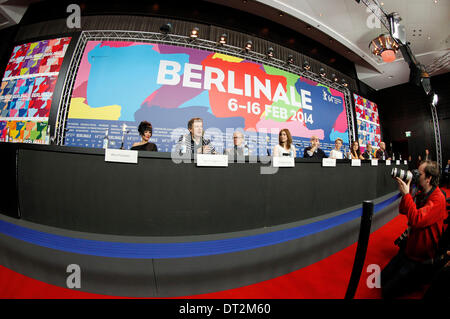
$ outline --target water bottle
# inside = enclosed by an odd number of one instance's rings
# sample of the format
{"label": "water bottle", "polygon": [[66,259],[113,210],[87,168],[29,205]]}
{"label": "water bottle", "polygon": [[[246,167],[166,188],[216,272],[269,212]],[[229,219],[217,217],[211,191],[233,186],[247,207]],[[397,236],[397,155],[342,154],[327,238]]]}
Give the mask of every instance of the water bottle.
{"label": "water bottle", "polygon": [[399,159],[401,162],[402,158],[401,154],[399,154],[399,155]]}
{"label": "water bottle", "polygon": [[103,141],[103,149],[107,149],[109,145],[109,131],[110,130],[106,129],[105,134]]}
{"label": "water bottle", "polygon": [[249,156],[249,149],[247,145],[245,145],[244,148],[244,156]]}
{"label": "water bottle", "polygon": [[393,158],[392,158],[394,162],[395,160],[395,153],[393,153]]}
{"label": "water bottle", "polygon": [[45,138],[44,143],[48,145],[50,144],[50,125],[47,125],[46,131],[46,135]]}
{"label": "water bottle", "polygon": [[186,147],[186,136],[183,136],[181,144],[181,154],[185,154],[187,150]]}
{"label": "water bottle", "polygon": [[6,130],[5,142],[9,142],[10,140],[10,130],[8,126]]}

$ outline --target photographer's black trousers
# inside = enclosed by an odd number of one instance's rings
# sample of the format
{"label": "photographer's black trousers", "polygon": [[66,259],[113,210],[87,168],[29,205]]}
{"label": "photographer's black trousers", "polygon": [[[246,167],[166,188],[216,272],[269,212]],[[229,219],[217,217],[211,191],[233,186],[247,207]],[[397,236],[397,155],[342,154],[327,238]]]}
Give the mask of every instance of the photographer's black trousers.
{"label": "photographer's black trousers", "polygon": [[429,280],[433,270],[432,265],[421,263],[410,259],[405,256],[401,250],[381,272],[381,279],[382,297],[386,299],[391,299],[402,296],[402,295],[413,292],[421,288],[421,286]]}
{"label": "photographer's black trousers", "polygon": [[444,267],[438,271],[433,279],[431,284],[424,297],[424,299],[429,300],[435,300],[450,299],[450,266]]}

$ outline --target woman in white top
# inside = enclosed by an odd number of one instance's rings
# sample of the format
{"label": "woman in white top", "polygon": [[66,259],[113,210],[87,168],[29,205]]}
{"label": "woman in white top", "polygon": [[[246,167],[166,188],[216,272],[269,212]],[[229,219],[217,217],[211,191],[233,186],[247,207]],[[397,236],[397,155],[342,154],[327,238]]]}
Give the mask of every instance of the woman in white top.
{"label": "woman in white top", "polygon": [[296,156],[296,150],[293,144],[292,143],[292,137],[289,130],[287,129],[281,129],[279,135],[279,144],[275,146],[274,150],[273,151],[273,156],[289,156],[295,158]]}
{"label": "woman in white top", "polygon": [[343,144],[343,140],[341,138],[337,138],[335,141],[335,149],[333,149],[330,153],[329,158],[338,159],[344,159],[344,155],[343,154],[341,150],[340,152],[340,148],[341,148]]}

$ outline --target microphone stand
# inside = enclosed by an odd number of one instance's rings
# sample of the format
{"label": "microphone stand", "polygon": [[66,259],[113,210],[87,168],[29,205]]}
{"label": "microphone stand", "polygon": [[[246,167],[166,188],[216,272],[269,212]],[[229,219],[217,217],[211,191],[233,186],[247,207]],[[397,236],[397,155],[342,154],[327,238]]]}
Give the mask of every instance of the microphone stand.
{"label": "microphone stand", "polygon": [[126,132],[123,132],[122,137],[121,145],[120,149],[123,150],[124,148],[124,142],[125,136],[131,131],[127,130]]}
{"label": "microphone stand", "polygon": [[127,130],[127,127],[125,123],[124,122],[122,129],[122,138],[121,145],[120,149],[123,150],[124,148],[124,141],[125,137],[129,132],[129,130]]}
{"label": "microphone stand", "polygon": [[203,142],[204,142],[203,138],[203,134],[202,132],[201,141],[201,153],[202,155],[204,151],[203,150]]}

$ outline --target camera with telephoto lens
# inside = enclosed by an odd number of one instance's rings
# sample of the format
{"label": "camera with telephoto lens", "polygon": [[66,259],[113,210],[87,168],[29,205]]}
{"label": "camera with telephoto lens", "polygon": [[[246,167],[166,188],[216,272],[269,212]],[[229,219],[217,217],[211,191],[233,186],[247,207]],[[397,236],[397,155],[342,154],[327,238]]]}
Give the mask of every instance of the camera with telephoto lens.
{"label": "camera with telephoto lens", "polygon": [[393,168],[391,172],[391,176],[394,178],[398,177],[406,183],[411,180],[411,184],[417,184],[420,174],[418,170],[416,169],[409,171],[397,168]]}

